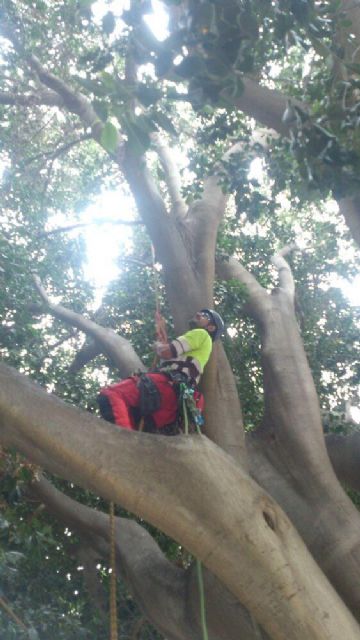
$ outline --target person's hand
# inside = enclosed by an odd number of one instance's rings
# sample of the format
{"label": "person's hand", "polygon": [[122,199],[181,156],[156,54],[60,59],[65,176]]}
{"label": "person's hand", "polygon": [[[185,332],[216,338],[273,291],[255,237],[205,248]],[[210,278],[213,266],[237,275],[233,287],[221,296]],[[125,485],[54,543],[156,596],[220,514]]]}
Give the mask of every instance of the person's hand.
{"label": "person's hand", "polygon": [[164,343],[157,341],[154,346],[156,354],[162,359],[167,359],[171,358],[171,352],[170,347],[168,343]]}

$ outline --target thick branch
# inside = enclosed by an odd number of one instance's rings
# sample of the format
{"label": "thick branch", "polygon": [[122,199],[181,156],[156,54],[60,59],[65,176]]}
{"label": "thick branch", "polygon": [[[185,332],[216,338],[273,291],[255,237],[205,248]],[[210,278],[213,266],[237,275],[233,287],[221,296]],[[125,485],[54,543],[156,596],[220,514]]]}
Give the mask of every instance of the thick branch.
{"label": "thick branch", "polygon": [[257,318],[261,321],[268,308],[268,295],[265,289],[259,284],[254,276],[248,272],[244,266],[234,257],[221,256],[216,259],[216,273],[220,279],[228,280],[235,279],[245,285],[248,296],[248,303],[249,311]]}
{"label": "thick branch", "polygon": [[274,265],[278,270],[279,282],[280,286],[290,298],[294,302],[295,290],[295,285],[294,280],[291,269],[288,263],[285,259],[285,255],[286,256],[295,249],[297,248],[297,244],[291,244],[284,247],[277,253],[272,256],[271,260]]}
{"label": "thick branch", "polygon": [[86,126],[92,128],[101,123],[89,100],[79,92],[76,92],[64,82],[61,78],[46,70],[37,57],[27,50],[20,36],[20,32],[16,28],[14,24],[7,20],[4,13],[1,17],[2,20],[1,25],[4,35],[11,41],[16,51],[36,74],[42,83],[61,98],[65,107],[70,111],[79,115]]}
{"label": "thick branch", "polygon": [[56,106],[60,108],[64,106],[64,100],[54,92],[47,91],[39,92],[35,94],[19,94],[12,92],[4,92],[0,92],[0,104],[31,107],[37,105]]}
{"label": "thick branch", "polygon": [[[101,143],[101,134],[104,126],[94,109],[89,99],[80,92],[75,90],[68,84],[58,76],[46,69],[37,57],[26,49],[15,27],[3,15],[1,24],[4,34],[12,43],[17,52],[35,73],[43,85],[59,96],[62,103],[60,106],[64,107],[69,111],[79,116],[80,120],[86,128],[90,128],[94,139]],[[122,161],[122,142],[118,134],[116,149],[111,155],[121,167]]]}
{"label": "thick branch", "polygon": [[228,151],[223,155],[220,162],[216,163],[211,174],[205,179],[202,197],[192,205],[189,215],[191,222],[195,239],[194,248],[197,264],[197,270],[209,291],[212,292],[215,270],[215,264],[214,257],[216,249],[216,244],[218,227],[225,214],[227,202],[229,198],[229,194],[224,193],[221,181],[221,173],[226,172],[226,164],[234,156],[243,150],[243,144],[239,142],[232,145]]}
{"label": "thick branch", "polygon": [[[196,575],[191,569],[183,570],[169,562],[148,532],[133,520],[117,517],[116,522],[116,540],[117,572],[135,596],[145,616],[170,640],[201,640],[201,626],[199,616],[198,587]],[[109,516],[80,504],[57,490],[43,476],[32,486],[32,491],[58,519],[75,531],[86,541],[87,547],[100,554],[106,561],[109,557]],[[207,623],[210,640],[218,640],[221,624],[221,640],[236,640],[244,635],[247,640],[258,640],[265,637],[260,630],[257,636],[254,631],[254,625],[248,613],[242,606],[208,571],[204,572],[207,609]]]}
{"label": "thick branch", "polygon": [[71,112],[77,114],[85,125],[93,130],[96,135],[94,137],[98,138],[102,128],[101,121],[93,108],[90,101],[83,95],[79,92],[74,90],[59,77],[50,72],[45,69],[36,56],[32,54],[27,54],[26,60],[31,68],[35,71],[42,83],[62,98],[65,107]]}
{"label": "thick branch", "polygon": [[326,434],[325,441],[328,453],[336,474],[340,481],[345,485],[350,488],[360,492],[360,431],[356,431],[347,435]]}
{"label": "thick branch", "polygon": [[[276,90],[268,88],[259,84],[250,78],[242,77],[242,81],[244,85],[244,90],[242,94],[236,98],[229,96],[229,101],[236,107],[237,107],[247,115],[255,119],[259,122],[285,136],[289,136],[290,128],[289,124],[283,121],[283,115],[287,107],[288,101],[288,97]],[[292,99],[292,103],[300,108],[306,112],[306,105],[296,100]]]}
{"label": "thick branch", "polygon": [[96,340],[103,350],[112,360],[119,370],[121,376],[127,376],[137,370],[144,370],[144,366],[129,342],[124,338],[115,333],[112,329],[105,328],[77,313],[60,305],[51,302],[38,276],[34,275],[35,284],[38,292],[50,313],[70,325],[79,329]]}
{"label": "thick branch", "polygon": [[100,354],[102,350],[100,346],[97,341],[91,340],[89,343],[87,340],[76,354],[72,363],[69,368],[69,373],[77,373],[85,366]]}
{"label": "thick branch", "polygon": [[[116,542],[117,572],[132,592],[146,617],[163,633],[169,638],[183,640],[189,637],[200,640],[200,635],[189,623],[186,612],[186,572],[168,561],[150,534],[133,520],[116,517]],[[79,503],[63,494],[50,484],[45,478],[42,477],[32,485],[32,492],[45,504],[49,511],[71,528],[105,559],[109,559],[110,546],[109,541],[109,516]]]}
{"label": "thick branch", "polygon": [[145,165],[144,159],[135,156],[128,147],[126,160],[124,164],[124,173],[135,198],[139,213],[145,224],[150,237],[155,248],[156,258],[164,267],[164,278],[170,306],[175,323],[175,332],[183,331],[187,324],[188,320],[199,307],[209,305],[209,294],[199,282],[196,277],[192,252],[193,237],[187,230],[186,226],[167,214],[166,208],[152,177]]}
{"label": "thick branch", "polygon": [[165,175],[165,179],[172,205],[172,210],[176,217],[183,218],[187,215],[187,207],[181,195],[181,182],[180,175],[169,146],[164,143],[160,134],[152,134],[152,140]]}
{"label": "thick branch", "polygon": [[[252,79],[243,77],[244,91],[238,98],[229,97],[229,101],[247,115],[254,118],[260,123],[274,130],[281,135],[288,136],[290,131],[291,125],[283,121],[283,116],[287,107],[288,101],[288,97],[280,92],[260,85]],[[340,211],[344,218],[356,243],[360,246],[360,195],[339,199],[338,202]],[[350,0],[343,0],[344,9],[351,15],[352,25],[348,31],[360,34],[360,9],[357,3]],[[305,113],[308,109],[307,105],[296,100],[292,100],[292,104],[299,107]],[[356,54],[360,56],[360,49],[358,45],[358,39],[356,39]]]}
{"label": "thick branch", "polygon": [[[309,547],[316,550],[316,558],[338,590],[354,612],[360,610],[360,590],[358,577],[360,561],[359,514],[341,487],[330,464],[325,446],[318,397],[297,324],[293,303],[283,289],[277,287],[269,298],[269,306],[260,323],[265,401],[264,421],[258,435],[263,438],[270,451],[275,451],[286,470],[286,475],[298,494],[304,498],[315,522],[306,536]],[[298,528],[302,531],[302,521],[297,521]]]}
{"label": "thick branch", "polygon": [[34,462],[55,473],[65,473],[68,479],[124,506],[176,539],[205,564],[251,612],[274,640],[337,640],[340,636],[352,640],[359,637],[359,627],[317,566],[284,513],[226,454],[204,437],[196,436],[169,438],[122,430],[51,397],[23,376],[3,365],[0,369],[0,410],[1,438],[3,445],[16,447]]}

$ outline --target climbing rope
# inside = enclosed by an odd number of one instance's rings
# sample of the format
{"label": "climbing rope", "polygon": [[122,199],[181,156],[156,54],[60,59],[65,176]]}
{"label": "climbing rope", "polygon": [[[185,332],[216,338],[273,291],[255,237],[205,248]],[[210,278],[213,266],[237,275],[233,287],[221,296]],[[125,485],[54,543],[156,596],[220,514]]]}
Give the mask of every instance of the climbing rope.
{"label": "climbing rope", "polygon": [[8,603],[7,598],[6,600],[4,596],[0,598],[0,604],[1,606],[11,619],[16,622],[19,627],[29,635],[30,631],[29,630],[20,618],[17,616]]}
{"label": "climbing rope", "polygon": [[[155,324],[156,340],[164,344],[168,342],[168,339],[166,327],[166,322],[161,313],[160,304],[160,289],[158,271],[157,273],[156,264],[155,251],[153,245],[151,245],[152,264],[153,272],[154,285],[155,299]],[[155,354],[151,367],[152,369],[156,367],[158,360],[158,356],[159,355]]]}
{"label": "climbing rope", "polygon": [[[182,408],[184,424],[184,431],[185,435],[189,435],[189,413],[195,425],[198,434],[201,434],[202,414],[196,407],[195,401],[193,396],[194,390],[188,387],[184,384],[180,384],[180,390],[182,402]],[[204,583],[202,568],[202,562],[196,557],[196,565],[200,605],[200,616],[203,640],[208,640],[208,634],[206,616],[206,609]]]}
{"label": "climbing rope", "polygon": [[202,630],[203,640],[208,640],[208,634],[206,618],[205,596],[203,576],[202,569],[202,564],[200,560],[196,557],[196,563],[198,583],[199,590],[200,606],[200,613]]}
{"label": "climbing rope", "polygon": [[111,571],[110,578],[110,640],[118,640],[117,619],[116,587],[116,551],[115,528],[115,521],[114,502],[110,502],[109,517],[110,515],[110,567]]}
{"label": "climbing rope", "polygon": [[[203,417],[201,412],[196,406],[194,395],[194,389],[180,382],[180,406],[181,404],[184,423],[184,431],[185,435],[189,435],[189,414],[198,434],[201,434],[201,427],[203,423]],[[155,253],[153,245],[151,246],[152,254],[152,262],[154,278],[154,285],[156,305],[155,318],[156,337],[159,342],[166,344],[168,339],[165,320],[161,314],[160,307],[160,299],[158,275],[155,263]],[[197,577],[199,590],[200,608],[200,614],[203,640],[208,640],[208,634],[206,617],[205,594],[201,560],[196,559]],[[152,367],[156,366],[158,356],[155,356]],[[144,423],[143,418],[139,429],[143,431]]]}
{"label": "climbing rope", "polygon": [[201,428],[204,422],[203,416],[200,410],[197,408],[196,403],[194,396],[194,388],[190,387],[184,383],[180,383],[179,387],[180,389],[180,395],[183,419],[184,421],[184,431],[185,435],[189,435],[189,414],[191,418],[191,422],[195,425],[195,428],[198,434],[201,435]]}

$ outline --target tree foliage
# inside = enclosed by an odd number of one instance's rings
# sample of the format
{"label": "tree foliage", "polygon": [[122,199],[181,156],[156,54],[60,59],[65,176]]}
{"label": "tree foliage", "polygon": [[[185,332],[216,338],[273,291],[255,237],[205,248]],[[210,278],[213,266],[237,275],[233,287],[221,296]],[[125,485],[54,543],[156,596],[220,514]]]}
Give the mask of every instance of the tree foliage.
{"label": "tree foliage", "polygon": [[[108,630],[108,498],[117,499],[117,551],[121,576],[118,599],[121,637],[178,640],[201,637],[198,594],[191,551],[204,559],[209,639],[219,640],[238,638],[335,638],[340,628],[356,638],[359,599],[358,560],[358,431],[345,408],[357,399],[359,384],[359,311],[345,299],[337,282],[357,275],[360,234],[359,193],[359,12],[346,1],[164,1],[169,18],[167,34],[158,41],[145,19],[154,11],[151,1],[134,0],[126,10],[85,0],[1,0],[0,35],[4,46],[0,61],[0,158],[3,166],[0,253],[1,300],[0,349],[2,360],[44,387],[48,397],[33,389],[31,407],[22,406],[30,386],[6,372],[0,399],[1,462],[0,594],[27,627],[27,632],[3,609],[0,613],[2,637],[103,637]],[[167,318],[170,337],[182,331],[194,309],[214,305],[226,319],[225,355],[217,348],[202,381],[206,400],[205,439],[158,438],[158,460],[152,435],[122,433],[89,417],[97,414],[96,397],[99,386],[139,367],[151,367],[156,295]],[[120,272],[95,310],[93,286],[84,278],[85,242],[81,233],[53,229],[75,219],[105,189],[133,195],[139,215],[130,245],[119,258]],[[67,405],[51,404],[54,395],[85,411],[74,416]],[[281,252],[305,238],[305,249]],[[325,449],[323,430],[337,476],[336,480]],[[40,480],[37,463],[48,472]],[[43,284],[34,287],[33,271]],[[300,592],[298,608],[291,598]],[[264,556],[277,559],[265,566]]]}

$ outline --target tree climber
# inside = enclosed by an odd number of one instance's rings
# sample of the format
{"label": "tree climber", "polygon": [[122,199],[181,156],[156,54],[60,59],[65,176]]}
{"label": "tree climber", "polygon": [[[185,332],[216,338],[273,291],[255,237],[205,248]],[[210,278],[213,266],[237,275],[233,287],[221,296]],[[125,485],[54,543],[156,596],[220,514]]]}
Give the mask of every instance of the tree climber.
{"label": "tree climber", "polygon": [[178,413],[178,392],[181,384],[185,384],[193,390],[193,396],[197,409],[202,411],[204,404],[203,396],[196,388],[203,370],[210,357],[212,349],[212,342],[220,337],[224,328],[224,323],[221,317],[215,310],[203,309],[196,313],[189,322],[190,330],[169,343],[155,342],[155,351],[161,362],[156,369],[146,374],[134,375],[119,382],[101,389],[98,397],[100,412],[103,418],[129,430],[137,430],[142,417],[145,418],[145,431],[169,433],[169,435],[176,432],[170,428],[167,432],[164,428],[177,422]]}

